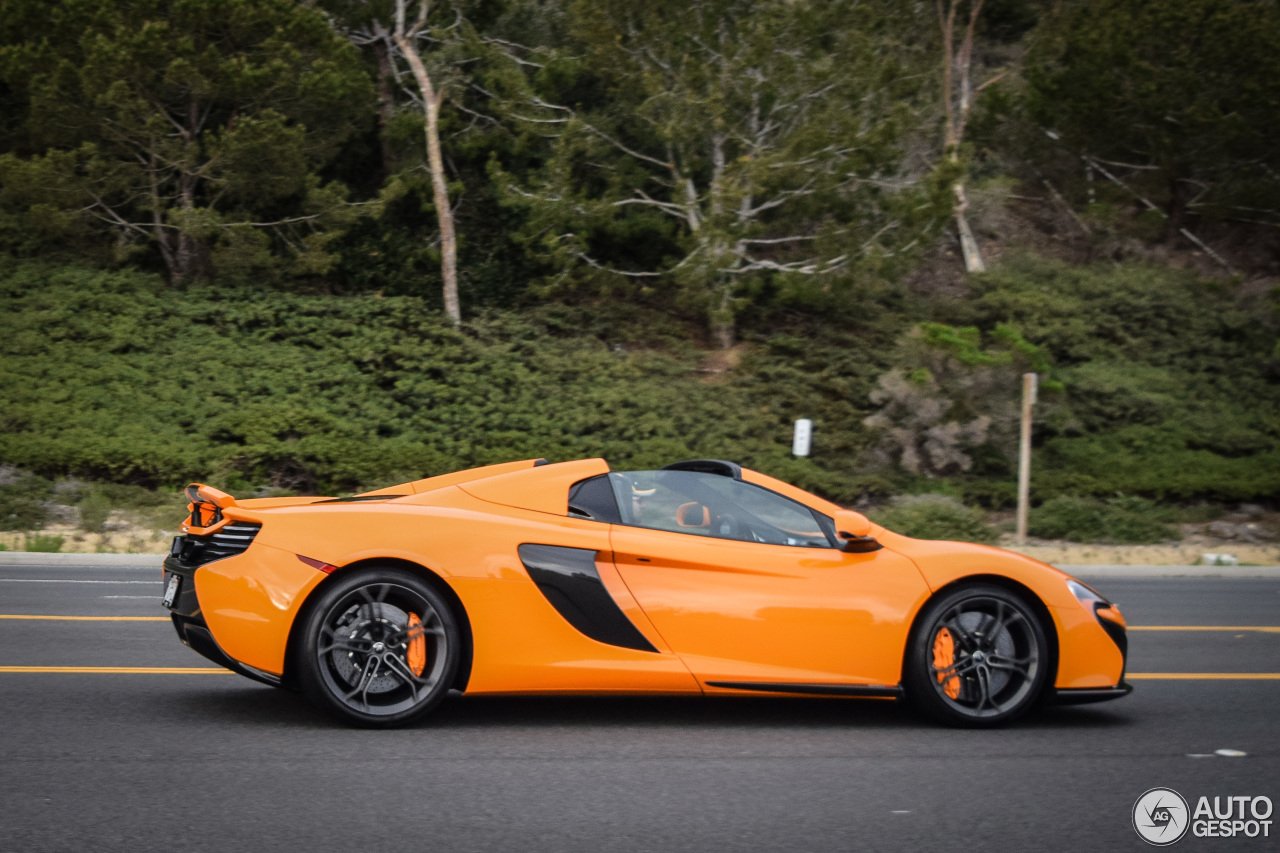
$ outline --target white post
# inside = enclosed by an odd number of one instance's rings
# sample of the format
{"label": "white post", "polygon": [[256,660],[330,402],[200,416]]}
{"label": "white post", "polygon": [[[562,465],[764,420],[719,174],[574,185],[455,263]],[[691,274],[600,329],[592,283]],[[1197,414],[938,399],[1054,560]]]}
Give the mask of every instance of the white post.
{"label": "white post", "polygon": [[1016,543],[1021,546],[1026,543],[1029,501],[1031,450],[1032,408],[1036,401],[1038,378],[1036,373],[1025,373],[1023,379],[1018,487],[1018,496],[1016,530]]}
{"label": "white post", "polygon": [[805,418],[795,420],[793,443],[793,455],[800,457],[806,457],[810,455],[812,431],[812,420]]}

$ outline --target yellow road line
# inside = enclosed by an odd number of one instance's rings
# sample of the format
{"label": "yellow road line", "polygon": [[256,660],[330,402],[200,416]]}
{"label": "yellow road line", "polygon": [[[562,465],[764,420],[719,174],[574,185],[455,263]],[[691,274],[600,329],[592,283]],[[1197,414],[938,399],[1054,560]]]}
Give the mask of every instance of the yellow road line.
{"label": "yellow road line", "polygon": [[97,674],[234,674],[230,670],[207,667],[103,667],[81,666],[0,666],[0,673],[74,673]]}
{"label": "yellow road line", "polygon": [[1129,626],[1128,631],[1209,631],[1232,632],[1257,632],[1280,633],[1280,626]]}
{"label": "yellow road line", "polygon": [[1127,673],[1124,680],[1280,680],[1280,673]]}
{"label": "yellow road line", "polygon": [[[0,673],[15,674],[159,674],[211,674],[228,675],[235,674],[226,669],[206,667],[103,667],[81,666],[0,666]],[[1125,680],[1280,680],[1280,673],[1128,673]]]}
{"label": "yellow road line", "polygon": [[8,615],[0,614],[0,620],[68,621],[120,621],[143,622],[171,622],[170,617],[148,616],[73,616],[51,615]]}

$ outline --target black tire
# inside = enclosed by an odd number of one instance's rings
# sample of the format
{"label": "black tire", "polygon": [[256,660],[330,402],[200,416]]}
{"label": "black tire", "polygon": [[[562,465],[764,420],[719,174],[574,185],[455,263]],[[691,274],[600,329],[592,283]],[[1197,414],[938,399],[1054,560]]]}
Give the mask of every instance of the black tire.
{"label": "black tire", "polygon": [[904,665],[904,681],[909,701],[924,715],[946,724],[971,727],[989,727],[1007,723],[1027,712],[1037,701],[1049,676],[1050,656],[1044,628],[1034,609],[1020,596],[993,584],[974,584],[948,593],[926,605],[910,641]]}
{"label": "black tire", "polygon": [[[401,568],[370,566],[336,578],[306,609],[296,664],[299,684],[311,701],[345,723],[365,728],[385,728],[409,724],[429,714],[446,696],[457,672],[462,648],[457,619],[446,599],[421,577]],[[410,647],[421,639],[416,651],[423,652],[420,671],[416,673]],[[420,624],[412,628],[410,614],[418,617]]]}

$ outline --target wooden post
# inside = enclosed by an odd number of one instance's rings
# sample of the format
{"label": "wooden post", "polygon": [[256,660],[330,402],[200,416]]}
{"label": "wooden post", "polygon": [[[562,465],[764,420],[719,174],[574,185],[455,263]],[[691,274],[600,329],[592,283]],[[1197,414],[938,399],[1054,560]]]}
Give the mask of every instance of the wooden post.
{"label": "wooden post", "polygon": [[1032,408],[1036,401],[1038,375],[1034,373],[1025,373],[1023,379],[1018,488],[1018,496],[1016,530],[1016,543],[1021,546],[1026,543],[1029,501],[1031,450]]}

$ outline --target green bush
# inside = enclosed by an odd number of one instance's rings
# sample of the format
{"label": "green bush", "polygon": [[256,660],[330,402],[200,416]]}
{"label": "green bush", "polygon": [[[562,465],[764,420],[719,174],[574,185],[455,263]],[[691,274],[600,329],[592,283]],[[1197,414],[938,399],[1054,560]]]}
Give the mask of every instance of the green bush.
{"label": "green bush", "polygon": [[1141,495],[1156,499],[1240,501],[1280,494],[1280,383],[1275,382],[1277,332],[1265,310],[1250,309],[1232,288],[1182,270],[1133,263],[1078,266],[1031,256],[1013,256],[975,283],[975,296],[946,306],[952,322],[990,332],[1003,323],[1018,329],[1054,365],[1066,393],[1043,396],[1037,410],[1034,480],[1038,494]]}
{"label": "green bush", "polygon": [[64,543],[64,538],[60,536],[48,536],[41,535],[31,537],[25,541],[25,548],[29,552],[56,553],[60,551]]}
{"label": "green bush", "polygon": [[80,527],[87,532],[94,533],[101,533],[112,509],[112,501],[106,495],[99,491],[94,491],[79,503],[80,517]]}
{"label": "green bush", "polygon": [[[71,474],[91,480],[177,487],[196,479],[243,494],[262,485],[314,494],[389,484],[473,466],[533,457],[561,460],[602,455],[617,467],[648,467],[690,457],[727,457],[841,500],[856,499],[864,487],[854,462],[863,443],[860,406],[878,369],[874,352],[886,342],[880,332],[821,329],[800,342],[759,346],[734,370],[709,382],[693,347],[664,352],[616,345],[601,335],[541,326],[513,314],[476,318],[458,330],[414,298],[340,297],[257,292],[246,286],[194,286],[179,293],[148,276],[26,264],[0,276],[0,399],[0,459],[51,476]],[[789,454],[793,419],[803,416],[816,420],[815,459],[796,459]],[[143,491],[122,495],[100,488],[118,509],[141,500]]]}
{"label": "green bush", "polygon": [[48,522],[50,513],[44,502],[50,495],[50,484],[41,478],[0,466],[0,474],[6,474],[0,485],[0,530],[26,531],[40,529]]}
{"label": "green bush", "polygon": [[937,494],[921,494],[893,498],[888,508],[871,514],[872,520],[894,532],[914,538],[977,542],[989,544],[997,540],[997,532],[986,522],[982,512],[964,505],[954,498]]}
{"label": "green bush", "polygon": [[[558,305],[474,318],[456,330],[419,298],[283,294],[225,281],[173,290],[152,276],[33,263],[7,265],[0,277],[0,460],[46,477],[77,476],[52,498],[74,506],[94,494],[165,529],[182,501],[172,490],[196,479],[245,496],[266,486],[309,494],[354,491],[488,463],[540,456],[560,460],[601,455],[617,468],[646,467],[692,457],[731,458],[839,502],[915,491],[913,478],[892,467],[871,468],[867,418],[878,376],[907,366],[894,342],[922,315],[988,336],[1012,329],[1066,380],[1066,393],[1045,394],[1037,411],[1033,480],[1038,496],[1135,494],[1181,502],[1258,500],[1280,493],[1280,405],[1275,332],[1243,309],[1230,290],[1180,272],[1132,265],[1079,267],[1033,258],[1015,258],[976,281],[969,297],[912,305],[879,294],[865,316],[830,320],[778,315],[777,331],[748,338],[737,367],[710,369],[687,326],[649,309]],[[1012,505],[1016,445],[966,449],[973,466],[936,484],[969,504],[997,510]],[[19,485],[0,468],[0,529],[37,529],[48,520],[49,482],[33,477]],[[793,421],[802,416],[815,420],[812,459],[789,454]]]}
{"label": "green bush", "polygon": [[1029,521],[1029,532],[1036,537],[1089,543],[1138,544],[1159,542],[1177,538],[1177,531],[1173,524],[1177,519],[1177,511],[1140,498],[1129,496],[1111,498],[1104,501],[1091,497],[1059,495],[1032,510]]}
{"label": "green bush", "polygon": [[1201,524],[1217,520],[1227,513],[1227,507],[1219,504],[1199,503],[1194,505],[1181,507],[1178,511],[1178,522],[1186,524]]}
{"label": "green bush", "polygon": [[32,530],[42,528],[49,518],[48,509],[39,501],[22,494],[16,494],[6,487],[0,487],[0,530]]}

